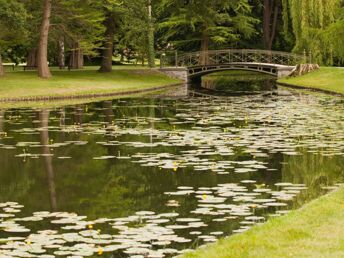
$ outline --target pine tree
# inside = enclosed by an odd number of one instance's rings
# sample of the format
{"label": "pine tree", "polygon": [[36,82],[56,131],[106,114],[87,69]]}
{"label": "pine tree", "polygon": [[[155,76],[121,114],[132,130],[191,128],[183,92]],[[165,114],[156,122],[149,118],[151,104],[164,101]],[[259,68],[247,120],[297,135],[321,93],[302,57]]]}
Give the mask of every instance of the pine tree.
{"label": "pine tree", "polygon": [[16,42],[20,42],[25,39],[26,34],[25,29],[25,24],[27,16],[26,11],[23,6],[20,2],[14,1],[0,0],[0,7],[1,5],[0,12],[0,76],[4,76],[4,69],[2,63],[2,51],[8,46]]}
{"label": "pine tree", "polygon": [[164,31],[166,41],[172,41],[177,47],[186,48],[198,46],[201,51],[206,51],[210,48],[222,47],[230,45],[234,46],[241,38],[250,37],[255,33],[254,24],[258,21],[251,16],[251,7],[247,0],[237,0],[233,1],[219,0],[191,0],[186,2],[181,0],[163,0],[161,4],[162,15],[166,17],[160,25],[160,29]]}
{"label": "pine tree", "polygon": [[103,23],[106,29],[104,36],[103,45],[104,43],[102,54],[102,62],[100,67],[99,72],[112,72],[112,63],[114,48],[114,40],[116,29],[119,25],[120,21],[121,21],[124,10],[123,9],[123,3],[119,1],[115,0],[105,0],[102,7],[105,18],[104,23]]}

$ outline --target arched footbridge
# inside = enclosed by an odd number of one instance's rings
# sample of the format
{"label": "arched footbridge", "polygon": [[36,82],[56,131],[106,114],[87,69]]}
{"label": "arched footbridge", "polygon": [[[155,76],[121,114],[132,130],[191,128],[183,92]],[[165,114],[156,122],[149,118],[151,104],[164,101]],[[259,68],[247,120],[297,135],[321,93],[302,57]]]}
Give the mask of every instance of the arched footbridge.
{"label": "arched footbridge", "polygon": [[186,81],[214,72],[229,70],[240,70],[253,71],[267,74],[281,78],[290,75],[297,65],[305,61],[305,56],[284,52],[260,50],[238,49],[228,49],[226,50],[215,50],[203,52],[185,53],[179,56],[177,52],[175,52],[173,57],[165,54],[161,54],[161,64],[160,71],[169,75],[170,76],[182,79]]}

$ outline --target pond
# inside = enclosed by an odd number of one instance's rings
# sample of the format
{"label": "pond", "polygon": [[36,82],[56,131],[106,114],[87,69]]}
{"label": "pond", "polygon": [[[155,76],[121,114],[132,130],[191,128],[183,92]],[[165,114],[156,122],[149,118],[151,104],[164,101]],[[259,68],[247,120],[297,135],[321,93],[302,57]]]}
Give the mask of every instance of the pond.
{"label": "pond", "polygon": [[232,234],[240,233],[272,217],[280,216],[333,189],[344,182],[344,102],[339,97],[294,90],[281,94],[229,95],[203,90],[191,89],[185,96],[158,96],[146,98],[129,98],[48,109],[41,108],[9,109],[0,111],[0,257],[34,257],[101,256],[110,257],[171,257]]}

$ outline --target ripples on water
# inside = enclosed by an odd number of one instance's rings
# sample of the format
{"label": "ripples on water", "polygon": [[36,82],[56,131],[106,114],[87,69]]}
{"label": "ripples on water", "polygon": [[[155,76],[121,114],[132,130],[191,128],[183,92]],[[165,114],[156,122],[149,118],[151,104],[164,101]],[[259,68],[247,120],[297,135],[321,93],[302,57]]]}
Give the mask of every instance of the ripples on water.
{"label": "ripples on water", "polygon": [[343,182],[344,119],[343,102],[338,97],[295,91],[290,96],[208,96],[191,94],[187,97],[178,98],[124,99],[51,109],[0,110],[0,257],[10,256],[33,257],[112,255],[116,257],[159,257],[172,256],[231,234],[243,232],[258,223],[262,223],[272,216],[279,216],[332,189]]}

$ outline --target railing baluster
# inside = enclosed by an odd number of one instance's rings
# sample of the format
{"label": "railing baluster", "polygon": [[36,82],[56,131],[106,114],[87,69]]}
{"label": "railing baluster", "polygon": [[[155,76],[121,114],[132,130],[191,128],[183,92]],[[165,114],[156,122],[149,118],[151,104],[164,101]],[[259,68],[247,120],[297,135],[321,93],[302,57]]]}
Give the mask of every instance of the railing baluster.
{"label": "railing baluster", "polygon": [[[266,63],[286,65],[295,65],[301,62],[305,59],[304,56],[296,54],[277,51],[258,50],[248,49],[230,49],[226,50],[211,50],[204,53],[200,51],[192,53],[186,53],[181,55],[175,50],[174,57],[174,67],[185,66],[197,66],[201,65],[201,58],[204,57],[207,65],[214,64],[223,64],[237,62],[245,62]],[[162,68],[168,65],[173,65],[172,55],[167,56],[166,54],[162,53],[160,57],[160,67]],[[307,57],[310,59],[312,57]]]}

